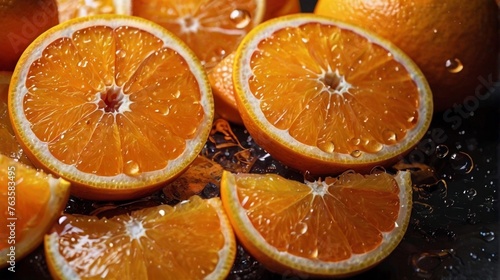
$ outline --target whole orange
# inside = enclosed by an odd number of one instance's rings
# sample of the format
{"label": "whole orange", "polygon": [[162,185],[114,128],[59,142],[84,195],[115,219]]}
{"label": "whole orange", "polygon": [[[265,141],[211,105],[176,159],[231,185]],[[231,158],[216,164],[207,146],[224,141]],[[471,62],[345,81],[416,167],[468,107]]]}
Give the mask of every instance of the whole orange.
{"label": "whole orange", "polygon": [[314,12],[356,25],[375,32],[393,42],[412,58],[421,69],[429,83],[434,95],[435,111],[443,111],[456,104],[466,103],[476,96],[482,98],[487,95],[482,90],[492,90],[495,71],[498,42],[497,27],[497,18],[498,8],[495,0],[477,0],[471,1],[453,0],[319,0]]}
{"label": "whole orange", "polygon": [[55,0],[0,0],[0,43],[0,70],[8,71],[12,71],[25,48],[37,37],[47,29],[58,24],[58,12],[57,5]]}

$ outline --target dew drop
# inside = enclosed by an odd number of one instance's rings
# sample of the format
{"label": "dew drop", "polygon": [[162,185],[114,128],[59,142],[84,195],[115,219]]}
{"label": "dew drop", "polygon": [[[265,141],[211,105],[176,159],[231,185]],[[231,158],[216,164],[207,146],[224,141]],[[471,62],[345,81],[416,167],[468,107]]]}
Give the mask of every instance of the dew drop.
{"label": "dew drop", "polygon": [[325,142],[318,143],[318,148],[319,148],[323,151],[327,153],[333,153],[335,150],[335,146],[333,142],[329,141]]}
{"label": "dew drop", "polygon": [[241,29],[245,28],[250,24],[251,20],[251,16],[249,12],[245,10],[238,9],[234,9],[230,14],[230,18],[235,24],[236,28]]}
{"label": "dew drop", "polygon": [[135,161],[134,160],[130,160],[126,162],[124,168],[124,173],[130,176],[136,176],[141,174],[139,173],[141,173],[139,164]]}
{"label": "dew drop", "polygon": [[441,159],[445,158],[448,154],[449,152],[449,148],[445,145],[441,145],[443,144],[436,146],[436,156]]}
{"label": "dew drop", "polygon": [[495,238],[495,233],[492,231],[481,231],[480,234],[482,239],[486,241],[486,242],[490,242],[494,240]]}
{"label": "dew drop", "polygon": [[445,62],[445,66],[449,73],[457,73],[461,72],[463,68],[463,64],[462,63],[458,58],[453,58],[455,59],[449,59]]}
{"label": "dew drop", "polygon": [[469,188],[468,190],[464,190],[463,194],[464,193],[467,196],[468,200],[473,200],[477,195],[477,190],[473,188]]}
{"label": "dew drop", "polygon": [[352,144],[356,146],[360,144],[361,142],[362,141],[358,138],[352,138],[350,141]]}
{"label": "dew drop", "polygon": [[371,153],[376,153],[382,150],[383,149],[383,145],[377,141],[373,140],[371,141],[367,141],[369,142],[365,143],[364,147],[366,150],[367,151]]}
{"label": "dew drop", "polygon": [[127,54],[125,50],[117,50],[115,54],[116,54],[117,57],[121,58],[125,58]]}
{"label": "dew drop", "polygon": [[350,154],[352,157],[359,158],[362,154],[363,153],[359,150],[355,150],[350,153]]}
{"label": "dew drop", "polygon": [[384,140],[387,141],[386,143],[392,144],[396,142],[397,141],[397,137],[396,133],[391,130],[384,130],[382,134]]}
{"label": "dew drop", "polygon": [[466,174],[470,173],[473,169],[474,165],[472,158],[467,153],[461,152],[456,152],[458,153],[453,153],[450,157],[450,165],[452,169],[462,174]]}

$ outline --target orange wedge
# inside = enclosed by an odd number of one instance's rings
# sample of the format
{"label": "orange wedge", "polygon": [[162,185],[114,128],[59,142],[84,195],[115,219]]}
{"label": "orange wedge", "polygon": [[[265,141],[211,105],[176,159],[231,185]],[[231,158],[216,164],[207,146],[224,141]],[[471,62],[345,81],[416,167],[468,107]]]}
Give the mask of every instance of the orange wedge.
{"label": "orange wedge", "polygon": [[59,15],[59,22],[61,23],[70,19],[86,16],[96,15],[101,14],[118,14],[131,15],[131,0],[57,0],[57,3]]}
{"label": "orange wedge", "polygon": [[235,257],[236,249],[235,237],[219,198],[204,200],[196,196],[173,207],[165,205],[144,209],[110,218],[99,219],[93,216],[63,215],[51,233],[45,236],[45,250],[48,267],[53,277],[60,279],[149,279],[223,279],[228,275]]}
{"label": "orange wedge", "polygon": [[11,125],[8,111],[7,107],[8,91],[11,78],[12,72],[0,71],[0,144],[0,153],[14,159],[27,165],[32,165],[23,151],[15,136]]}
{"label": "orange wedge", "polygon": [[365,176],[352,172],[345,173],[336,178],[328,178],[324,181],[319,181],[302,183],[285,179],[277,174],[234,174],[224,171],[221,182],[221,193],[222,201],[237,236],[243,245],[255,258],[272,271],[303,276],[342,277],[353,275],[374,266],[390,254],[402,239],[408,225],[411,212],[411,181],[409,172],[400,172],[394,177],[386,173],[379,173]]}
{"label": "orange wedge", "polygon": [[263,20],[265,5],[265,0],[141,0],[133,0],[132,7],[133,15],[145,18],[158,23],[178,36],[194,51],[201,60],[205,67],[210,68],[214,66],[221,60],[235,49],[246,33]]}
{"label": "orange wedge", "polygon": [[310,14],[296,14],[266,21],[251,31],[240,44],[236,52],[233,74],[238,108],[246,128],[257,143],[278,160],[293,168],[315,174],[326,174],[339,173],[348,169],[368,171],[377,165],[388,165],[397,161],[414,146],[425,134],[430,124],[433,110],[432,95],[426,80],[417,66],[401,51],[391,43],[365,30],[324,17]]}
{"label": "orange wedge", "polygon": [[70,183],[62,179],[58,179],[31,168],[12,159],[0,154],[0,225],[2,229],[0,233],[0,268],[7,267],[16,271],[16,263],[41,244],[44,235],[53,225],[64,209],[69,197]]}
{"label": "orange wedge", "polygon": [[214,67],[209,70],[208,75],[214,97],[215,113],[221,117],[233,123],[242,125],[243,123],[239,113],[235,97],[235,90],[233,84],[233,67],[235,54],[233,52],[227,56]]}
{"label": "orange wedge", "polygon": [[24,150],[35,165],[74,183],[73,194],[80,197],[97,200],[130,199],[153,192],[182,173],[196,157],[204,146],[210,132],[213,119],[213,100],[207,76],[200,62],[183,42],[160,26],[141,18],[119,15],[101,15],[80,18],[62,23],[36,39],[22,56],[13,74],[9,96],[9,109],[14,131]]}

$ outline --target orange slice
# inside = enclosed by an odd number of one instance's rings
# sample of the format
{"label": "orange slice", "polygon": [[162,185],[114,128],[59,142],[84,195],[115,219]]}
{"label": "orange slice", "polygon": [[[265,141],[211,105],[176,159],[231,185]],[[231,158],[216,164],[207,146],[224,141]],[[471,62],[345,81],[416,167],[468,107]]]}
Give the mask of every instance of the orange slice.
{"label": "orange slice", "polygon": [[118,14],[131,15],[131,0],[57,0],[57,3],[59,15],[59,23],[75,18],[86,16],[102,14]]}
{"label": "orange slice", "polygon": [[214,97],[215,113],[221,117],[233,123],[242,125],[243,123],[239,113],[235,97],[235,91],[232,78],[235,53],[231,53],[221,61],[214,67],[209,70],[208,75]]}
{"label": "orange slice", "polygon": [[93,216],[67,215],[62,216],[52,232],[45,237],[45,250],[48,267],[53,277],[60,279],[95,279],[99,278],[114,279],[224,279],[230,271],[236,252],[235,238],[229,220],[224,212],[219,198],[204,200],[196,196],[173,207],[164,205],[140,210],[106,219]]}
{"label": "orange slice", "polygon": [[243,37],[255,26],[263,20],[265,5],[264,0],[151,0],[133,0],[132,7],[133,15],[151,20],[161,25],[176,34],[189,45],[201,60],[205,67],[210,68],[214,66],[221,60],[235,49]]}
{"label": "orange slice", "polygon": [[418,143],[429,127],[432,116],[432,95],[426,80],[416,65],[402,52],[389,42],[365,30],[324,17],[308,14],[297,14],[270,20],[253,29],[244,39],[237,49],[233,74],[237,105],[245,126],[256,142],[278,160],[291,167],[316,174],[330,174],[350,169],[365,171],[371,170],[374,166],[394,163]]}
{"label": "orange slice", "polygon": [[50,229],[62,212],[69,198],[70,183],[62,179],[57,179],[40,171],[33,169],[10,158],[0,154],[0,225],[2,229],[0,233],[0,268],[8,267],[16,270],[16,262],[20,260],[34,249],[39,246],[43,239],[44,234]]}
{"label": "orange slice", "polygon": [[281,273],[315,276],[349,276],[374,266],[390,254],[400,242],[407,228],[411,212],[411,181],[409,172],[400,172],[394,177],[386,173],[381,173],[364,176],[353,172],[344,173],[337,178],[328,178],[324,181],[302,183],[285,179],[276,174],[234,174],[224,171],[221,182],[221,193],[222,201],[237,236],[246,249],[259,261],[271,270]]}
{"label": "orange slice", "polygon": [[15,133],[28,156],[36,166],[43,168],[74,183],[73,194],[83,198],[102,200],[135,198],[160,188],[161,184],[172,180],[185,170],[202,149],[209,135],[213,118],[213,100],[207,76],[199,61],[183,42],[163,28],[149,21],[135,17],[118,15],[100,15],[75,19],[61,24],[38,37],[21,58],[12,78],[9,100],[10,115]]}
{"label": "orange slice", "polygon": [[7,107],[8,91],[11,78],[12,72],[0,71],[0,144],[0,153],[14,159],[27,165],[32,165],[23,151],[20,145],[17,141],[12,128]]}

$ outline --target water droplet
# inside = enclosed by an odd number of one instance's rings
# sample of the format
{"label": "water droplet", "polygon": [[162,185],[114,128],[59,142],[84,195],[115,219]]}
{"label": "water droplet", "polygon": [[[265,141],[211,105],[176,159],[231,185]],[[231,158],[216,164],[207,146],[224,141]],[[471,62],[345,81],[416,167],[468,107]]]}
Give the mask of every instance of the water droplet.
{"label": "water droplet", "polygon": [[230,18],[235,24],[236,28],[241,29],[246,28],[251,22],[251,16],[249,12],[245,10],[238,9],[234,9],[230,14]]}
{"label": "water droplet", "polygon": [[457,58],[453,58],[455,59],[449,59],[445,62],[445,66],[449,73],[458,73],[463,70],[463,65],[461,61]]}
{"label": "water droplet", "polygon": [[463,174],[467,174],[471,172],[473,170],[474,164],[472,158],[467,153],[461,152],[456,152],[458,153],[453,153],[450,157],[450,165],[452,169],[458,172]]}
{"label": "water droplet", "polygon": [[84,68],[88,65],[88,61],[86,60],[82,60],[78,62],[77,66]]}
{"label": "water droplet", "polygon": [[480,234],[482,239],[486,241],[486,242],[490,242],[494,240],[495,238],[495,233],[492,231],[481,231]]}
{"label": "water droplet", "polygon": [[449,148],[445,145],[438,145],[436,148],[436,156],[441,159],[445,158],[448,154],[449,152]]}
{"label": "water droplet", "polygon": [[387,172],[385,168],[382,166],[375,166],[375,168],[374,166],[370,172],[370,174],[380,174],[385,173]]}
{"label": "water droplet", "polygon": [[323,151],[327,153],[333,153],[335,149],[335,147],[334,143],[330,141],[328,141],[324,142],[318,143],[318,148],[319,148]]}
{"label": "water droplet", "polygon": [[127,54],[125,50],[117,50],[115,54],[116,54],[117,57],[121,58],[125,58]]}
{"label": "water droplet", "polygon": [[359,158],[362,154],[363,153],[359,150],[355,150],[350,153],[350,154],[352,157]]}
{"label": "water droplet", "polygon": [[130,176],[136,176],[141,174],[139,173],[141,173],[139,164],[135,161],[134,160],[130,160],[126,162],[124,168],[124,173]]}
{"label": "water droplet", "polygon": [[469,188],[471,189],[466,190],[465,189],[463,193],[466,195],[469,200],[473,200],[475,198],[477,194],[477,190],[473,188]]}
{"label": "water droplet", "polygon": [[397,141],[397,137],[396,133],[391,130],[384,130],[382,134],[383,138],[384,139],[388,142],[385,143],[391,144],[395,143]]}
{"label": "water droplet", "polygon": [[433,270],[439,267],[446,258],[452,257],[452,253],[451,250],[443,250],[435,252],[424,252],[417,254],[412,255],[411,260],[411,264],[416,272],[422,277],[427,278],[433,275]]}
{"label": "water droplet", "polygon": [[383,149],[383,145],[377,141],[375,140],[371,140],[373,141],[369,141],[363,145],[367,152],[374,153],[376,153],[382,150]]}
{"label": "water droplet", "polygon": [[359,138],[352,138],[350,141],[352,144],[353,145],[357,146],[358,145],[362,142],[361,141]]}

